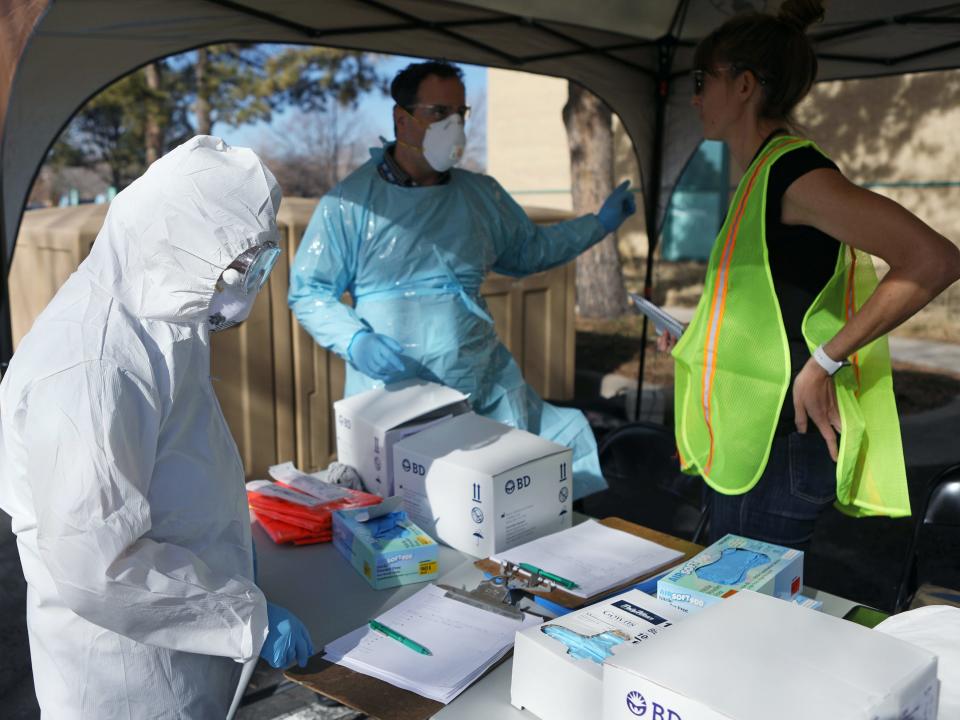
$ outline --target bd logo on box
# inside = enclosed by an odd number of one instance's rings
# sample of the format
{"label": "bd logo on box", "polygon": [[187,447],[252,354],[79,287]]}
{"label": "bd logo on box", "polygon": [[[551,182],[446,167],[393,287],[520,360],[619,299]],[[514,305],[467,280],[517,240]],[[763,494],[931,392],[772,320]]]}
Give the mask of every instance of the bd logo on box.
{"label": "bd logo on box", "polygon": [[529,475],[525,475],[516,479],[508,479],[505,484],[505,491],[508,495],[512,494],[516,491],[519,491],[530,486],[532,481]]}
{"label": "bd logo on box", "polygon": [[630,691],[626,697],[626,704],[629,711],[636,716],[642,716],[646,713],[647,707],[646,701],[643,695],[637,691]]}
{"label": "bd logo on box", "polygon": [[403,459],[402,463],[401,463],[403,471],[407,472],[411,472],[415,475],[425,476],[425,467],[422,465],[417,463],[413,463],[408,459]]}
{"label": "bd logo on box", "polygon": [[[639,691],[633,690],[628,693],[626,697],[626,705],[629,711],[634,715],[638,717],[645,717],[648,707],[648,704],[645,698]],[[654,701],[649,704],[650,711],[649,720],[682,720],[681,716],[672,710],[665,708]]]}

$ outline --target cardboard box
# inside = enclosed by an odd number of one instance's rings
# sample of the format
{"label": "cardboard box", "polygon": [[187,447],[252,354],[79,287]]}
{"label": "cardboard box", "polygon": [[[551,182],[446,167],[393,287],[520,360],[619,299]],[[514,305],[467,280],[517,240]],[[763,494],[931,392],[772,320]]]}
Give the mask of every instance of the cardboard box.
{"label": "cardboard box", "polygon": [[468,412],[470,408],[467,397],[458,391],[438,384],[420,381],[406,381],[345,398],[334,403],[338,461],[356,468],[368,492],[384,497],[393,496],[392,446],[398,439],[415,433],[453,416]]}
{"label": "cardboard box", "polygon": [[375,506],[335,511],[333,515],[333,544],[375,590],[431,580],[437,576],[439,548],[437,544],[401,510],[398,497]]}
{"label": "cardboard box", "polygon": [[[619,653],[622,646],[648,641],[687,616],[681,611],[638,590],[630,590],[624,593],[518,633],[515,641],[511,689],[511,704],[546,720],[580,720],[597,717],[602,701],[602,662],[605,655]],[[576,646],[581,642],[580,637],[594,638],[590,645],[594,652],[577,651]]]}
{"label": "cardboard box", "polygon": [[482,558],[545,535],[570,527],[572,498],[572,451],[568,448],[469,412],[395,443],[394,465],[397,490],[410,517],[436,539],[468,554]]}
{"label": "cardboard box", "polygon": [[791,599],[803,588],[803,552],[789,548],[728,534],[687,562],[679,566],[658,581],[657,597],[672,604],[685,612],[696,611],[729,597],[741,590],[751,590],[787,600]]}
{"label": "cardboard box", "polygon": [[939,687],[936,656],[920,648],[846,621],[746,590],[675,625],[671,630],[638,646],[625,646],[606,662],[603,671],[602,720],[766,720],[902,720],[936,720]]}

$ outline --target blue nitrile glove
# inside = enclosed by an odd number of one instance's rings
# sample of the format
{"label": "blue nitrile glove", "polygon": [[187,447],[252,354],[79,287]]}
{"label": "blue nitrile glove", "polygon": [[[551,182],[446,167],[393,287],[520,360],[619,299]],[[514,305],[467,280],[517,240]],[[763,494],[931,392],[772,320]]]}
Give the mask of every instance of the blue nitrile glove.
{"label": "blue nitrile glove", "polygon": [[314,648],[308,631],[301,621],[286,609],[268,602],[267,606],[268,624],[268,635],[260,651],[260,656],[273,667],[278,669],[288,667],[296,660],[300,667],[305,667],[310,656],[314,655]]}
{"label": "blue nitrile glove", "polygon": [[615,231],[628,217],[636,212],[636,201],[629,189],[630,181],[627,180],[617,187],[605,201],[597,214],[598,219],[608,233]]}
{"label": "blue nitrile glove", "polygon": [[407,376],[403,353],[403,348],[396,340],[385,335],[368,331],[361,331],[353,338],[348,349],[349,360],[355,367],[369,377],[389,383],[402,379]]}

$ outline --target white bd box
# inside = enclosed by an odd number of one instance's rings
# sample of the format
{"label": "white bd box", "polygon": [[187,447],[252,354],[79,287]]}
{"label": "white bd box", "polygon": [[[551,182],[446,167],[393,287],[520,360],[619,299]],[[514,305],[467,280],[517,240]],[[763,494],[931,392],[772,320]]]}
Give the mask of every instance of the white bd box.
{"label": "white bd box", "polygon": [[425,381],[405,381],[351,396],[334,403],[338,461],[356,469],[367,491],[386,498],[394,494],[392,467],[392,446],[397,440],[470,410],[467,396],[454,389]]}
{"label": "white bd box", "polygon": [[394,471],[397,491],[410,518],[435,539],[463,552],[481,558],[571,526],[572,484],[572,451],[566,447],[473,413],[468,413],[453,418],[394,444]]}
{"label": "white bd box", "polygon": [[603,661],[628,645],[646,642],[686,618],[686,614],[665,602],[634,589],[616,596],[517,633],[514,650],[511,689],[511,703],[516,707],[527,710],[544,720],[580,720],[597,717],[602,700]]}
{"label": "white bd box", "polygon": [[744,590],[689,617],[658,637],[638,647],[625,647],[606,662],[603,672],[603,720],[634,720],[638,717],[662,720],[897,720],[936,720],[938,696],[937,659],[932,653],[874,630],[766,595]]}

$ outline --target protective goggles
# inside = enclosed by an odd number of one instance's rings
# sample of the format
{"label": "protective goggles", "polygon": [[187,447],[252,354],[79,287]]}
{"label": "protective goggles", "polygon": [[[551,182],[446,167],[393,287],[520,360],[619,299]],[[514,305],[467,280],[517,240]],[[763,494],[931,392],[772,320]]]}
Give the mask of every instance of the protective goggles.
{"label": "protective goggles", "polygon": [[273,241],[268,241],[247,251],[236,258],[223,273],[222,282],[227,285],[236,286],[245,294],[255,293],[259,291],[265,283],[278,258],[281,251],[277,243]]}

